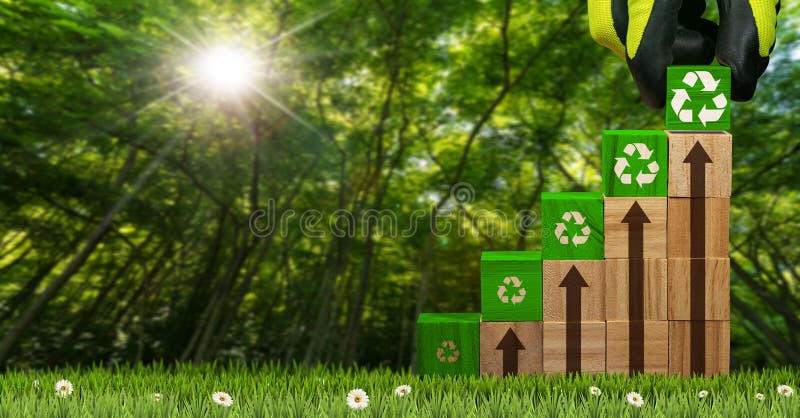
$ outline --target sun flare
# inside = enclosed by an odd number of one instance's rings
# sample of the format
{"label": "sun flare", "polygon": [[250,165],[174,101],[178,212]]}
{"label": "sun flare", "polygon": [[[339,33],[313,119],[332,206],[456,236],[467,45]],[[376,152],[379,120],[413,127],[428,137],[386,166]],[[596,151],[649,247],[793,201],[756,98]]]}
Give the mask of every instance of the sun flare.
{"label": "sun flare", "polygon": [[252,55],[246,50],[227,46],[217,46],[204,51],[196,64],[195,73],[201,82],[211,88],[220,92],[231,93],[239,93],[251,83],[255,75],[256,61]]}

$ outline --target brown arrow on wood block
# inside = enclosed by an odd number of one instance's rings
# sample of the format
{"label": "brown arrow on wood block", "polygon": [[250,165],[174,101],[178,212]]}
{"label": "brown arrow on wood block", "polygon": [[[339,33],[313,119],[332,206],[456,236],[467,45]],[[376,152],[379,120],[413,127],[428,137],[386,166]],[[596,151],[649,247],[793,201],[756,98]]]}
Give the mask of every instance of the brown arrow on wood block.
{"label": "brown arrow on wood block", "polygon": [[628,223],[629,288],[629,374],[644,373],[644,300],[645,296],[644,287],[644,263],[643,256],[644,252],[643,225],[651,222],[637,201],[635,201],[621,223]]}
{"label": "brown arrow on wood block", "polygon": [[520,350],[525,350],[524,346],[511,328],[510,327],[495,349],[503,351],[503,375],[506,376],[512,374],[518,374],[519,361],[518,352]]}
{"label": "brown arrow on wood block", "polygon": [[558,287],[566,287],[566,317],[567,321],[566,326],[566,373],[574,372],[578,374],[581,370],[581,288],[589,286],[574,264]]}
{"label": "brown arrow on wood block", "polygon": [[705,185],[706,181],[705,170],[705,165],[713,162],[701,144],[697,141],[686,157],[683,162],[690,165],[690,247],[691,267],[690,271],[691,281],[690,299],[691,319],[696,322],[691,325],[690,335],[691,347],[691,372],[700,375],[705,375],[705,351],[706,347],[704,322],[705,316],[705,228]]}

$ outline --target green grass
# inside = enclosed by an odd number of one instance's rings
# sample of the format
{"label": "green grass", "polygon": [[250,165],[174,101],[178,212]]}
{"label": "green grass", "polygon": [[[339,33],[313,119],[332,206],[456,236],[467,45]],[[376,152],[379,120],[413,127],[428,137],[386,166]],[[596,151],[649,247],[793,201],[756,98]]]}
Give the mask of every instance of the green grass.
{"label": "green grass", "polygon": [[[789,397],[779,396],[775,388],[782,383],[797,388],[800,370],[786,369],[735,373],[728,377],[687,379],[651,375],[632,378],[614,375],[582,376],[577,378],[537,376],[505,378],[424,378],[408,373],[325,367],[311,369],[296,367],[231,365],[226,367],[216,365],[163,367],[148,366],[105,368],[73,368],[45,371],[10,371],[0,375],[0,417],[128,417],[151,416],[202,417],[208,416],[335,417],[341,416],[494,417],[538,416],[622,417],[649,416],[674,417],[697,416],[731,417],[800,416],[800,395]],[[347,392],[355,388],[363,388],[371,398],[368,407],[360,411],[350,411],[345,402]],[[210,394],[215,391],[229,392],[234,399],[233,407],[225,408],[212,403]],[[75,393],[65,398],[56,396],[54,384],[62,378],[73,382]],[[639,392],[646,402],[641,409],[628,405],[624,396],[631,391]],[[395,386],[410,384],[414,391],[404,399],[394,396]],[[587,388],[594,385],[604,391],[600,397],[591,397]],[[151,396],[155,391],[164,395],[162,401],[156,403]],[[698,400],[697,393],[704,389],[711,393],[708,397]],[[765,393],[766,399],[760,402],[755,399],[756,392]],[[37,390],[33,385],[34,379],[41,383]]]}

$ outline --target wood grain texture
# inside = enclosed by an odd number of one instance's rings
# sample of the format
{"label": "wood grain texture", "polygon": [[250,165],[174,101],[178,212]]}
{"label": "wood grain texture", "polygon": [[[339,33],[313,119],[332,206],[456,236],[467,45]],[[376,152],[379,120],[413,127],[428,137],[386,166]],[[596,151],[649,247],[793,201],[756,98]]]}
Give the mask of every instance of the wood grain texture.
{"label": "wood grain texture", "polygon": [[[729,243],[730,198],[705,198],[705,253],[705,257],[714,258],[728,257]],[[691,256],[691,202],[692,198],[668,198],[667,207],[668,216],[667,225],[667,257],[672,258],[687,258]]]}
{"label": "wood grain texture", "polygon": [[[629,259],[610,259],[605,261],[606,303],[606,321],[629,321]],[[667,320],[667,288],[668,276],[667,259],[644,259],[644,320]]]}
{"label": "wood grain texture", "polygon": [[712,162],[705,165],[705,197],[730,197],[731,191],[732,169],[732,136],[727,132],[722,131],[708,132],[678,131],[667,131],[669,151],[669,164],[668,197],[691,197],[691,192],[690,164],[683,162],[695,144],[699,142],[710,158]]}
{"label": "wood grain texture", "polygon": [[[580,326],[581,332],[581,373],[605,373],[606,341],[606,322],[581,322]],[[566,330],[567,324],[563,322],[543,322],[543,372],[550,374],[566,372]]]}
{"label": "wood grain texture", "polygon": [[[704,320],[730,320],[730,258],[710,258],[705,260],[705,316]],[[691,317],[691,259],[685,258],[670,259],[668,261],[668,320],[682,320],[701,319]]]}
{"label": "wood grain texture", "polygon": [[544,260],[543,265],[543,315],[544,321],[551,321],[562,322],[567,320],[567,292],[565,287],[560,287],[560,285],[571,268],[575,266],[589,287],[581,288],[581,321],[605,321],[605,260]]}
{"label": "wood grain texture", "polygon": [[482,322],[480,326],[480,374],[503,375],[503,351],[496,348],[510,328],[525,348],[518,351],[518,374],[534,374],[542,372],[542,322]]}
{"label": "wood grain texture", "polygon": [[644,242],[643,251],[643,258],[665,258],[667,254],[667,198],[638,198],[616,197],[604,197],[605,259],[620,259],[629,258],[628,240],[629,236],[629,223],[622,223],[635,201],[640,206],[650,222],[642,224]]}
{"label": "wood grain texture", "polygon": [[[644,373],[658,373],[667,374],[669,356],[668,321],[644,321]],[[606,367],[607,373],[629,373],[629,329],[630,321],[609,321],[606,325],[606,338],[607,342]]]}
{"label": "wood grain texture", "polygon": [[[705,376],[711,376],[721,374],[725,375],[729,374],[730,354],[730,321],[705,321]],[[692,321],[669,321],[669,374],[687,376],[691,375],[691,342],[690,335]]]}

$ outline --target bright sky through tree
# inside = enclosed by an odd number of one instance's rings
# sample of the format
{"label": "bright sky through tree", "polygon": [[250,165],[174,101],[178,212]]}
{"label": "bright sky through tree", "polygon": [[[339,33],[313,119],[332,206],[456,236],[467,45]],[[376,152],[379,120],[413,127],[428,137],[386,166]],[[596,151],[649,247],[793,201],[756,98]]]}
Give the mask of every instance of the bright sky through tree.
{"label": "bright sky through tree", "polygon": [[250,84],[255,74],[256,61],[248,52],[242,49],[224,46],[217,46],[204,51],[197,62],[195,73],[201,82],[216,90],[226,93],[239,93]]}

